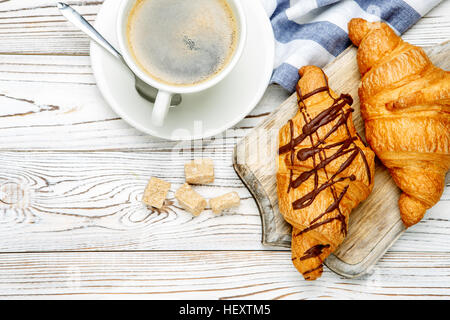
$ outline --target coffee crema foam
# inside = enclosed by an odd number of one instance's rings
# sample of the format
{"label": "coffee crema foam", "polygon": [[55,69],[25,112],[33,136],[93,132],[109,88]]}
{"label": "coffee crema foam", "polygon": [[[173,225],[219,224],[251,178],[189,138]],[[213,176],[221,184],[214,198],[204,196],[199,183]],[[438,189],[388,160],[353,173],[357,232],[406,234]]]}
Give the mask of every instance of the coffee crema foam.
{"label": "coffee crema foam", "polygon": [[237,42],[237,23],[231,8],[225,0],[138,0],[131,11],[128,19],[127,32],[128,45],[136,63],[149,75],[158,81],[171,85],[194,85],[209,80],[225,68],[231,59],[236,48]]}

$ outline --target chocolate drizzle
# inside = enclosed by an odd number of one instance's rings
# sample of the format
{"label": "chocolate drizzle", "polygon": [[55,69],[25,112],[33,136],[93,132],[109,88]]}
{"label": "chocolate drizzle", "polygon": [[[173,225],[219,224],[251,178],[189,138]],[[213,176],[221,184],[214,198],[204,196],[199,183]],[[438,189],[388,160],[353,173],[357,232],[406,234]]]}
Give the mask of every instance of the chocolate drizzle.
{"label": "chocolate drizzle", "polygon": [[[293,121],[289,119],[290,129],[290,139],[289,143],[279,148],[279,154],[290,152],[290,178],[287,192],[300,186],[310,178],[314,178],[314,189],[292,203],[294,210],[306,208],[313,203],[318,194],[329,188],[333,196],[334,201],[326,210],[311,221],[308,227],[298,232],[295,236],[301,235],[309,231],[336,220],[341,222],[341,233],[346,236],[347,230],[346,219],[341,210],[339,205],[350,185],[347,185],[339,195],[334,185],[345,180],[353,181],[357,178],[353,175],[337,178],[345,169],[349,167],[357,156],[361,155],[365,166],[369,183],[372,179],[369,165],[364,153],[355,142],[359,136],[352,136],[348,124],[348,118],[354,110],[350,108],[345,109],[345,105],[353,105],[352,96],[342,93],[338,98],[334,98],[331,93],[326,76],[323,74],[326,86],[318,88],[307,94],[303,95],[298,84],[297,91],[299,99],[299,108],[305,123],[298,136],[294,137],[294,128]],[[306,107],[305,100],[321,92],[326,92],[333,101],[332,105],[318,114],[313,118],[309,115]],[[293,180],[293,167],[295,159],[295,147],[306,139],[310,139],[311,147],[301,149],[297,152],[296,157],[300,162],[312,159],[313,167],[310,171],[305,171]],[[347,129],[348,137],[337,143],[326,145],[326,139],[343,126]],[[333,161],[346,155],[349,156],[341,165],[337,171],[332,175],[327,172],[326,166]],[[322,249],[330,245],[322,245],[313,247],[304,253],[306,257],[320,255]],[[319,129],[335,120],[335,122],[331,129],[321,138],[318,133]],[[324,184],[319,185],[319,170],[323,170],[327,180]],[[337,210],[336,216],[319,221],[323,216]],[[327,157],[325,150],[334,148],[339,147],[335,153]],[[314,142],[313,136],[317,139]]]}
{"label": "chocolate drizzle", "polygon": [[[310,273],[314,272],[314,271],[322,269],[323,265],[324,264],[320,264],[320,265],[315,268],[314,268],[303,273],[304,275],[305,276]],[[309,279],[309,277],[305,277],[305,279]]]}
{"label": "chocolate drizzle", "polygon": [[300,258],[300,262],[301,261],[311,258],[317,257],[321,255],[324,248],[325,249],[330,247],[330,245],[328,244],[326,245],[318,244],[305,251],[304,255]]}
{"label": "chocolate drizzle", "polygon": [[303,272],[305,279],[310,279],[310,277],[306,275],[322,268],[323,266],[323,261],[320,257],[320,256],[323,252],[323,250],[328,248],[331,246],[328,244],[324,245],[322,244],[318,244],[305,251],[302,257],[296,257],[292,258],[292,262],[298,259],[300,261],[308,260],[307,259],[319,257],[321,261],[321,263],[316,267],[307,271]]}

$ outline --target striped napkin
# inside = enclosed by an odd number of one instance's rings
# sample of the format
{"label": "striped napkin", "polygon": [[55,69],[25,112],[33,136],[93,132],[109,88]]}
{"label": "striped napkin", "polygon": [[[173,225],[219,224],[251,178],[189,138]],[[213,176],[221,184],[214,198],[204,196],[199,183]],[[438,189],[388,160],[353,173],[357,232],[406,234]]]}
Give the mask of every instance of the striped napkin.
{"label": "striped napkin", "polygon": [[260,0],[271,20],[276,42],[274,69],[271,82],[279,84],[286,89],[293,92],[298,79],[298,69],[305,65],[314,65],[322,67],[329,63],[351,44],[347,32],[347,24],[353,17],[360,17],[370,21],[385,21],[400,35],[415,23],[432,8],[442,0]]}

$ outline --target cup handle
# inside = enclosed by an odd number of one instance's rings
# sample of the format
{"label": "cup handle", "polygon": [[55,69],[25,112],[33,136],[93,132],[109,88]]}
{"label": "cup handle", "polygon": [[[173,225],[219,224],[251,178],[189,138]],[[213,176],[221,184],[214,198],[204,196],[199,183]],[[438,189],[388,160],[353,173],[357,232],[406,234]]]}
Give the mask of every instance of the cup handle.
{"label": "cup handle", "polygon": [[173,93],[166,92],[160,90],[157,95],[156,98],[153,109],[152,116],[152,123],[156,126],[160,127],[163,126],[165,118],[166,118],[168,111],[169,110]]}

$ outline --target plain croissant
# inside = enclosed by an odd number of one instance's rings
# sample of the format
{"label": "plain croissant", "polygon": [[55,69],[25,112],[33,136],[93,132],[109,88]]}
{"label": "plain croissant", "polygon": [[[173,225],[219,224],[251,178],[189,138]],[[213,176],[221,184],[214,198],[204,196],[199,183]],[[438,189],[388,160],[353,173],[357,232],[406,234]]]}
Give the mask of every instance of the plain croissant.
{"label": "plain croissant", "polygon": [[412,226],[421,220],[427,210],[439,201],[445,185],[445,176],[450,166],[450,73],[434,66],[422,49],[405,42],[385,23],[371,23],[361,19],[352,19],[348,26],[350,39],[358,47],[357,60],[362,79],[359,89],[362,115],[364,119],[367,141],[389,171],[397,185],[403,192],[399,200],[399,207],[402,219],[406,227]]}
{"label": "plain croissant", "polygon": [[277,180],[277,190],[280,210],[286,221],[293,225],[292,238],[292,259],[295,266],[307,280],[314,280],[322,275],[324,259],[336,249],[346,236],[349,214],[359,203],[367,198],[373,188],[374,162],[375,155],[361,140],[357,134],[352,119],[352,98],[348,95],[337,95],[328,87],[328,79],[320,68],[313,66],[306,66],[299,70],[300,78],[297,88],[299,110],[296,115],[281,128],[279,134],[279,148]]}

